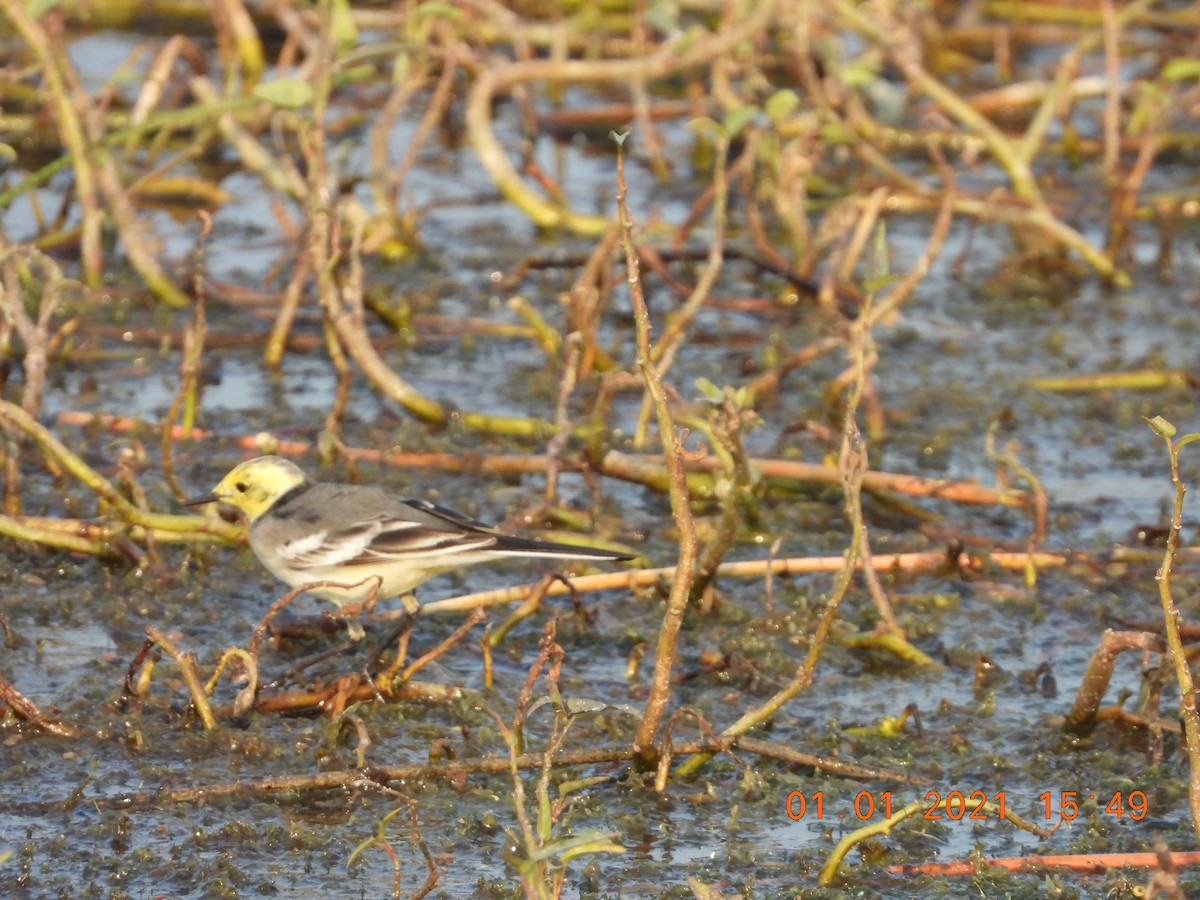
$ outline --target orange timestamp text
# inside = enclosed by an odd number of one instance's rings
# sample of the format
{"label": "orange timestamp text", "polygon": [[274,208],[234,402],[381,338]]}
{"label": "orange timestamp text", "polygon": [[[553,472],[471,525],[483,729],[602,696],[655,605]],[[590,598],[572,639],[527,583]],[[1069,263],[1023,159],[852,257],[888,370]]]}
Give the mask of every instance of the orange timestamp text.
{"label": "orange timestamp text", "polygon": [[[1082,817],[1093,819],[1105,815],[1118,820],[1142,821],[1148,813],[1148,800],[1142,790],[1120,791],[1100,795],[1073,790],[1063,790],[1058,792],[1046,791],[1037,796],[1037,811],[1046,821],[1057,820],[1070,822]],[[1008,792],[1001,790],[989,794],[982,790],[969,791],[953,790],[944,793],[937,790],[928,790],[914,813],[928,820],[957,821],[982,821],[1005,818],[1010,806]],[[849,816],[844,810],[835,817],[843,820],[850,816],[864,822],[879,816],[887,819],[909,802],[895,796],[892,791],[861,790],[849,804]],[[800,791],[792,791],[786,796],[786,814],[794,821],[827,819],[824,792],[816,791],[806,795]]]}

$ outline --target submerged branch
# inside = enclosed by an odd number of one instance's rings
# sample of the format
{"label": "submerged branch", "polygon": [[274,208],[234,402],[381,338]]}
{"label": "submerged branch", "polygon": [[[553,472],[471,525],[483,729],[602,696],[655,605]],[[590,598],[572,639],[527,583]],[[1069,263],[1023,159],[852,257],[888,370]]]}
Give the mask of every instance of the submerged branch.
{"label": "submerged branch", "polygon": [[[615,450],[606,451],[598,464],[572,456],[520,455],[461,453],[411,453],[349,447],[342,451],[348,459],[386,464],[395,467],[510,476],[543,474],[555,461],[563,470],[575,472],[588,471],[665,491],[668,477],[660,455],[630,454]],[[869,470],[863,479],[866,492],[894,493],[966,504],[1027,508],[1033,502],[1029,491],[1010,488],[990,488],[972,481],[959,481]],[[780,487],[796,484],[836,485],[841,481],[838,466],[768,458],[747,459],[755,480]],[[141,427],[135,419],[66,411],[57,414],[61,423],[85,426],[93,423],[121,434]],[[299,456],[312,452],[313,444],[303,441],[265,440],[262,434],[237,438],[237,446],[261,454],[267,445],[282,455]],[[683,458],[683,465],[693,475],[707,475],[721,470],[721,460],[707,456],[699,459]],[[710,481],[692,482],[699,500],[709,498],[712,489]],[[190,435],[178,434],[192,440],[216,437],[210,432],[194,431]]]}
{"label": "submerged branch", "polygon": [[0,422],[13,427],[29,436],[50,463],[63,469],[96,494],[106,507],[120,520],[129,525],[185,535],[198,535],[235,540],[242,534],[242,529],[216,518],[202,518],[197,516],[150,513],[132,503],[108,481],[62,443],[47,429],[21,408],[0,398]]}
{"label": "submerged branch", "polygon": [[[1007,571],[1024,571],[1031,563],[1040,568],[1060,567],[1079,559],[1074,553],[1041,552],[1032,557],[1024,552],[998,552],[977,556],[963,552],[954,558],[944,550],[891,554],[872,554],[869,564],[877,571],[910,575],[935,571],[951,566],[965,572],[973,572],[981,566],[991,565]],[[844,555],[821,557],[776,558],[721,563],[715,577],[759,578],[774,575],[794,576],[838,572],[846,565]],[[676,575],[676,566],[575,577],[570,579],[570,585],[555,581],[544,589],[547,596],[589,591],[643,588],[672,582]],[[486,606],[504,605],[523,601],[542,587],[539,583],[482,592],[421,604],[424,613],[458,612]],[[864,565],[859,559],[857,567]]]}
{"label": "submerged branch", "polygon": [[[202,803],[251,797],[265,798],[284,794],[298,796],[329,791],[368,790],[382,786],[443,779],[458,780],[470,774],[507,775],[514,769],[542,769],[546,764],[546,753],[534,752],[512,756],[508,754],[449,762],[405,765],[367,765],[361,768],[267,778],[251,781],[173,788],[108,797],[89,797],[88,801],[102,807],[110,806],[125,809],[158,805],[164,803]],[[718,753],[739,750],[781,760],[790,764],[814,767],[829,774],[858,780],[918,784],[924,780],[905,773],[856,764],[847,760],[803,753],[785,745],[756,739],[741,738],[727,742],[708,740],[679,742],[673,745],[674,752],[684,754],[705,752]],[[638,757],[637,750],[627,745],[558,751],[551,760],[555,769],[633,761]]]}

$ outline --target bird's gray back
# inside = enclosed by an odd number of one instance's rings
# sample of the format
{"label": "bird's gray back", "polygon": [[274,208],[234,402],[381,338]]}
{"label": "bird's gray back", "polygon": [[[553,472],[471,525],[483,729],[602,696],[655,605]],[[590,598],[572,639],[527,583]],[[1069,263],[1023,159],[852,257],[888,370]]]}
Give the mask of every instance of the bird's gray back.
{"label": "bird's gray back", "polygon": [[[334,532],[353,527],[367,520],[379,517],[393,517],[433,527],[443,528],[447,526],[447,511],[437,510],[444,515],[439,515],[422,507],[428,506],[424,501],[404,499],[377,487],[327,483],[310,483],[305,489],[284,497],[270,510],[277,522],[289,521],[296,527],[313,526],[319,522],[325,531]],[[470,527],[486,527],[465,517],[454,516],[455,524]]]}

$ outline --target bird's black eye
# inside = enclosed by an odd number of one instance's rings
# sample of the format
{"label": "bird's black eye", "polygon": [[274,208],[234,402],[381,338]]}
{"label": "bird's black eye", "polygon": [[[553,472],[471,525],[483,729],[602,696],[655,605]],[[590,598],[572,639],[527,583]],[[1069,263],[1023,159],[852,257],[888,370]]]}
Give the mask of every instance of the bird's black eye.
{"label": "bird's black eye", "polygon": [[234,485],[236,490],[240,493],[244,493],[247,491],[248,487],[245,482],[238,482]]}

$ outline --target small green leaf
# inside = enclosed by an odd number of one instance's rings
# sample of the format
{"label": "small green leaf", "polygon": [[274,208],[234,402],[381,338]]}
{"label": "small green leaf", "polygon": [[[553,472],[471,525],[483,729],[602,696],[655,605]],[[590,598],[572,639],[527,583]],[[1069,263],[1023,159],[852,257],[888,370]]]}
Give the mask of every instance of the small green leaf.
{"label": "small green leaf", "polygon": [[758,107],[748,104],[735,108],[726,114],[722,123],[726,134],[731,137],[736,136],[743,128],[749,124],[759,115],[760,111]]}
{"label": "small green leaf", "polygon": [[365,83],[372,81],[377,73],[377,69],[373,64],[363,63],[358,65],[349,66],[343,69],[340,73],[340,83],[345,84]]}
{"label": "small green leaf", "polygon": [[863,287],[866,292],[871,295],[877,294],[884,288],[899,281],[900,275],[882,275],[882,276],[871,278],[864,278],[863,283]]}
{"label": "small green leaf", "polygon": [[689,121],[686,127],[695,134],[704,136],[712,140],[718,139],[724,135],[723,127],[713,119],[708,117],[699,117]]}
{"label": "small green leaf", "polygon": [[254,88],[253,95],[257,98],[284,109],[297,109],[307,106],[313,99],[313,90],[311,85],[304,81],[288,78],[283,78],[260,84]]}
{"label": "small green leaf", "polygon": [[841,72],[841,78],[844,83],[851,86],[862,87],[870,84],[878,79],[880,67],[877,59],[861,57],[848,64]]}
{"label": "small green leaf", "polygon": [[438,17],[453,21],[460,21],[464,18],[462,11],[451,4],[440,0],[429,0],[417,7],[416,14],[422,17]]}
{"label": "small green leaf", "polygon": [[885,222],[881,219],[878,225],[874,230],[866,258],[867,280],[876,281],[889,278],[890,274],[890,269]]}
{"label": "small green leaf", "polygon": [[800,105],[800,99],[797,93],[790,89],[782,89],[771,95],[762,106],[767,117],[773,122],[778,122],[790,115]]}
{"label": "small green leaf", "polygon": [[857,140],[856,136],[852,130],[846,127],[839,122],[827,122],[822,125],[821,130],[821,135],[823,139],[829,143],[836,144],[854,144]]}
{"label": "small green leaf", "polygon": [[1200,78],[1200,60],[1187,58],[1177,58],[1169,61],[1162,68],[1161,75],[1166,82],[1175,82]]}
{"label": "small green leaf", "polygon": [[1174,437],[1177,432],[1177,428],[1167,420],[1161,416],[1155,416],[1145,420],[1151,429],[1161,436],[1169,439]]}
{"label": "small green leaf", "polygon": [[712,403],[717,404],[721,402],[724,395],[722,389],[718,388],[714,383],[704,377],[699,377],[694,381],[695,386],[702,396],[702,399]]}
{"label": "small green leaf", "polygon": [[612,842],[616,833],[603,833],[588,831],[576,835],[563,837],[548,841],[530,854],[529,861],[535,863],[557,857],[566,864],[573,857],[586,853],[626,853],[625,848]]}
{"label": "small green leaf", "polygon": [[562,781],[557,784],[557,793],[559,798],[565,798],[573,794],[588,790],[601,785],[608,785],[612,783],[614,777],[610,775],[599,775],[589,777]]}
{"label": "small green leaf", "polygon": [[576,857],[588,854],[606,853],[613,854],[621,854],[626,852],[626,848],[610,841],[598,840],[564,852],[559,856],[564,866]]}
{"label": "small green leaf", "polygon": [[608,705],[603,701],[597,700],[590,698],[571,698],[564,701],[564,708],[568,714],[573,715],[603,711]]}
{"label": "small green leaf", "polygon": [[358,42],[358,30],[353,18],[353,13],[348,0],[333,0],[331,7],[330,30],[332,36],[340,46],[352,46]]}
{"label": "small green leaf", "polygon": [[571,715],[578,715],[588,713],[606,712],[610,711],[623,713],[633,717],[640,717],[642,711],[629,704],[615,703],[589,698],[572,698],[565,701],[564,705],[567,712]]}
{"label": "small green leaf", "polygon": [[375,846],[380,846],[386,843],[386,829],[392,819],[408,807],[400,806],[393,809],[382,818],[377,827],[376,834],[359,843],[351,854],[346,863],[347,870],[349,870],[357,858],[366,850]]}
{"label": "small green leaf", "polygon": [[553,704],[552,698],[547,695],[543,695],[530,703],[526,709],[525,714],[527,718],[532,716],[533,713],[544,706]]}

